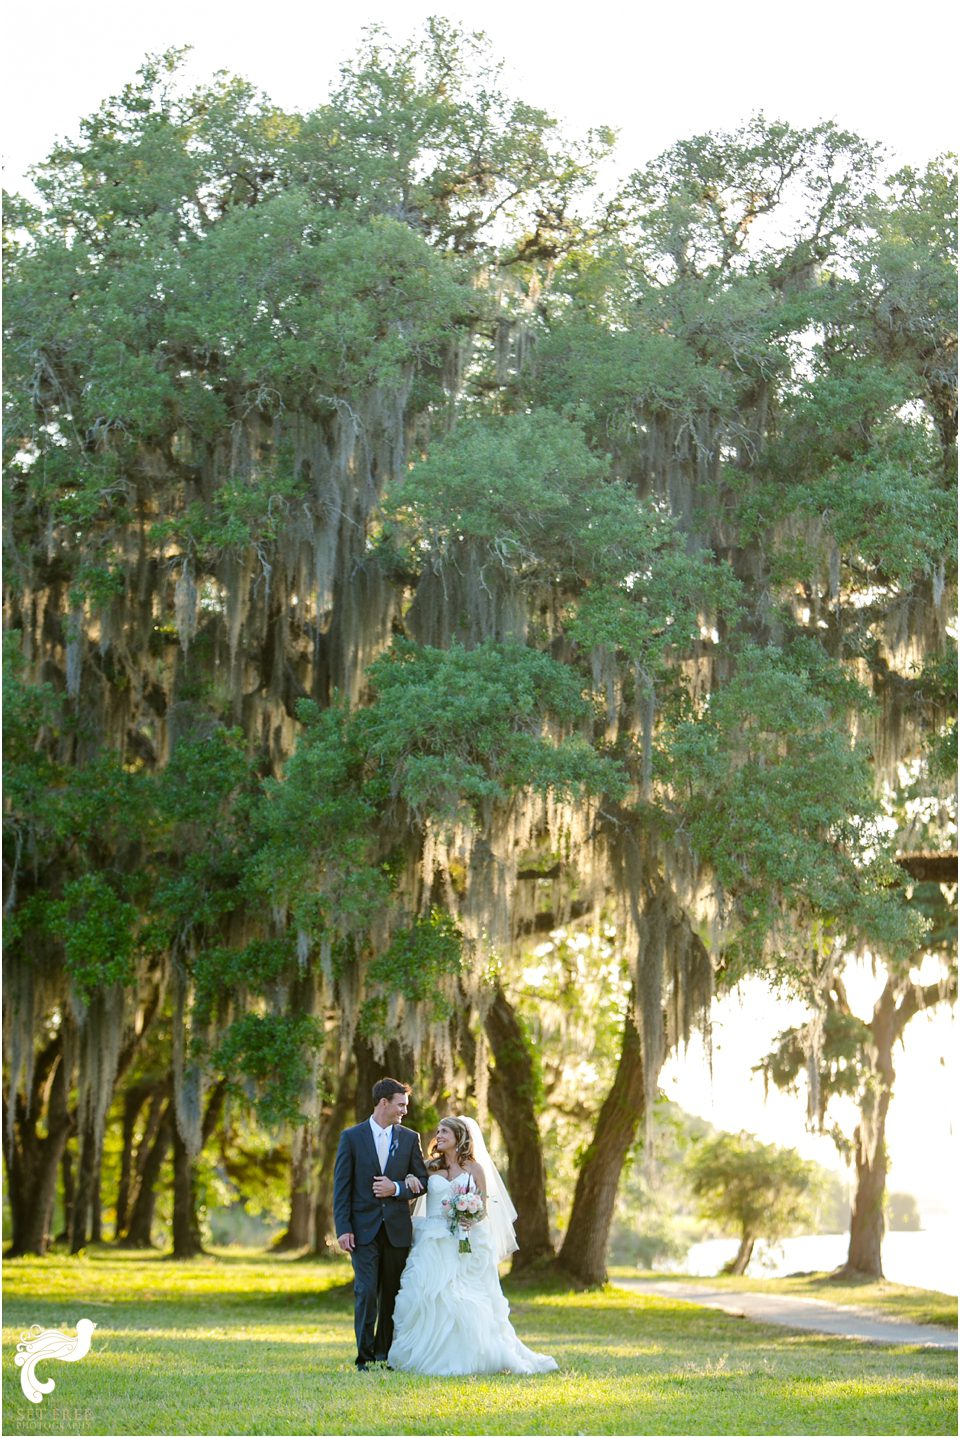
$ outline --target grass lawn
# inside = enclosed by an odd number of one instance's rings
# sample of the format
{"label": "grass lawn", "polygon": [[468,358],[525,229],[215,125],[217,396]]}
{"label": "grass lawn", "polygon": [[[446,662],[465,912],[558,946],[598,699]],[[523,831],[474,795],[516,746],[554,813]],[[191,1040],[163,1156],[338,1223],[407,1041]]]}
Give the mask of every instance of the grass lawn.
{"label": "grass lawn", "polygon": [[610,1267],[609,1274],[612,1283],[623,1277],[691,1283],[724,1290],[757,1292],[790,1295],[855,1307],[869,1313],[912,1323],[931,1323],[956,1328],[958,1317],[957,1299],[948,1294],[913,1288],[885,1281],[835,1282],[825,1273],[770,1279],[738,1277],[692,1277],[688,1275],[646,1271],[626,1266]]}
{"label": "grass lawn", "polygon": [[[540,1377],[423,1378],[380,1370],[359,1374],[353,1369],[352,1301],[347,1263],[303,1261],[241,1250],[187,1263],[100,1249],[74,1259],[61,1255],[9,1261],[4,1267],[3,1388],[6,1434],[840,1434],[956,1433],[956,1354],[910,1347],[880,1347],[763,1326],[661,1298],[608,1289],[579,1293],[544,1282],[537,1287],[506,1285],[515,1325],[523,1341],[558,1358],[560,1372]],[[56,1389],[35,1407],[24,1399],[13,1357],[19,1333],[33,1323],[73,1329],[83,1315],[98,1323],[90,1355],[78,1364],[41,1363],[38,1377],[55,1377]]]}

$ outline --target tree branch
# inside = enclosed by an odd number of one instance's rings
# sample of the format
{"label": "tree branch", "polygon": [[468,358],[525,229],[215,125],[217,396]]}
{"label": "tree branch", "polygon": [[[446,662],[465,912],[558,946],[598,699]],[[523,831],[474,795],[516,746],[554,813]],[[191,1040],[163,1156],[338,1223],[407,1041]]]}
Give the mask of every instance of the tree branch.
{"label": "tree branch", "polygon": [[900,1037],[906,1025],[918,1012],[932,1007],[942,1002],[955,1002],[957,995],[957,972],[953,968],[942,983],[934,983],[923,986],[913,985],[906,993],[895,1010],[894,1023],[896,1036]]}
{"label": "tree branch", "polygon": [[956,850],[939,852],[931,851],[919,851],[897,855],[896,863],[918,882],[930,882],[958,884],[958,855]]}

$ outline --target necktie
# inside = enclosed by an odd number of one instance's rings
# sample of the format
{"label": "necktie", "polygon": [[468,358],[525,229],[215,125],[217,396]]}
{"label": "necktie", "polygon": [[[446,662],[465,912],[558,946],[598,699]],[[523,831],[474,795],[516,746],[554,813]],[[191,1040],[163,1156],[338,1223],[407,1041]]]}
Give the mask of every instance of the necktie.
{"label": "necktie", "polygon": [[380,1165],[381,1173],[385,1173],[389,1152],[389,1148],[390,1130],[384,1129],[380,1129],[377,1140],[378,1153],[378,1157]]}

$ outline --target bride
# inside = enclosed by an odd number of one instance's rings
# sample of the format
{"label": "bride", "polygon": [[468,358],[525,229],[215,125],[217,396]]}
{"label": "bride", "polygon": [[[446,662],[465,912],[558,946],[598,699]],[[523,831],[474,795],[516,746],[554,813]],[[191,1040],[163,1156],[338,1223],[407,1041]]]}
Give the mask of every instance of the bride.
{"label": "bride", "polygon": [[[525,1374],[552,1372],[558,1366],[552,1357],[535,1353],[521,1343],[509,1321],[509,1306],[500,1287],[497,1264],[518,1248],[512,1223],[517,1214],[485,1147],[478,1125],[470,1118],[446,1117],[440,1122],[427,1165],[429,1186],[414,1210],[414,1243],[403,1271],[394,1313],[394,1340],[386,1361],[394,1369],[433,1375],[459,1375],[504,1371]],[[488,1217],[468,1227],[469,1251],[460,1252],[460,1234],[452,1233],[442,1202],[460,1192],[476,1192],[486,1200]]]}

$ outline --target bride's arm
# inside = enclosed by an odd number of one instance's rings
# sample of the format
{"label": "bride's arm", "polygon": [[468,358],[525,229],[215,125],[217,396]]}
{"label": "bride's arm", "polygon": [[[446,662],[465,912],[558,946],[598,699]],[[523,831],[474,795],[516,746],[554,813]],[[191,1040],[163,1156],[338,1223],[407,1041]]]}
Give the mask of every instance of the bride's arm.
{"label": "bride's arm", "polygon": [[466,1170],[473,1178],[476,1189],[485,1202],[487,1195],[487,1187],[486,1178],[482,1166],[474,1160],[470,1160],[465,1165]]}

